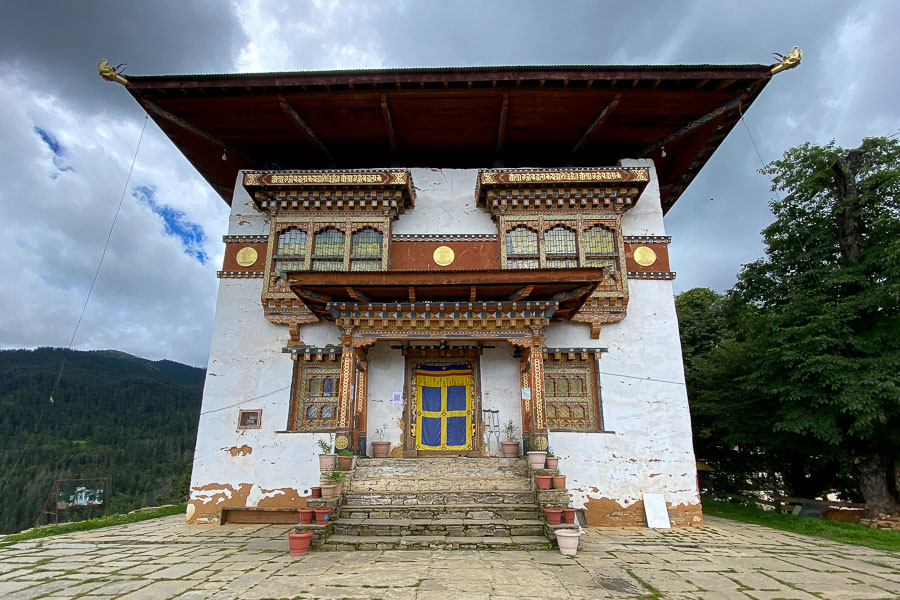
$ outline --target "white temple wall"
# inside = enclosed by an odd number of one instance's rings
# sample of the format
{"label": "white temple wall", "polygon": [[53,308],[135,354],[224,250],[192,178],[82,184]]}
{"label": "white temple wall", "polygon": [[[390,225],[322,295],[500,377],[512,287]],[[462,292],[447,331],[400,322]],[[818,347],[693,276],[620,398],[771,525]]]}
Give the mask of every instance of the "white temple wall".
{"label": "white temple wall", "polygon": [[[626,319],[602,327],[599,340],[591,339],[588,324],[554,323],[546,332],[547,347],[608,347],[599,364],[604,433],[550,432],[550,445],[558,456],[575,507],[585,508],[590,524],[638,524],[643,517],[642,493],[662,493],[670,506],[670,514],[684,525],[699,517],[699,499],[678,329],[670,280],[628,280],[630,298]],[[297,506],[319,480],[317,439],[329,439],[329,434],[287,433],[293,362],[282,350],[289,340],[289,328],[266,321],[260,303],[262,279],[221,279],[197,442],[188,519],[198,521],[216,518],[221,506]],[[476,170],[410,169],[417,196],[415,209],[401,216],[392,226],[396,234],[496,234],[496,225],[475,201]],[[406,402],[404,358],[393,342],[378,342],[368,350],[367,443],[380,439],[375,430],[387,425],[384,437],[398,452],[402,442],[403,410]],[[499,425],[512,420],[517,426],[516,439],[521,439],[521,411],[519,365],[508,342],[487,342],[481,360],[481,409],[499,409]],[[653,161],[628,159],[622,166],[649,166],[652,178],[638,202],[622,218],[624,236],[665,234]],[[255,209],[238,176],[229,224],[229,235],[267,235],[269,220]],[[302,343],[319,347],[340,343],[338,327],[328,322],[300,327]],[[238,408],[263,410],[260,429],[237,430]],[[499,455],[495,437],[491,436],[490,455]],[[393,402],[394,391],[403,393],[401,404]],[[480,445],[487,452],[487,427]]]}

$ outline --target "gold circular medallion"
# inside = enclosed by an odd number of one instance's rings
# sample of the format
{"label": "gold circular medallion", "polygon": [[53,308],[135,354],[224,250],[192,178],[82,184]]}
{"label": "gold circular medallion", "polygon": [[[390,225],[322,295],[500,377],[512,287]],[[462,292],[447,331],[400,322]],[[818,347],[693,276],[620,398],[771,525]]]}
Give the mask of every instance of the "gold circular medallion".
{"label": "gold circular medallion", "polygon": [[454,261],[455,257],[454,251],[449,246],[441,246],[436,248],[433,254],[433,259],[436,264],[440,266],[448,266]]}
{"label": "gold circular medallion", "polygon": [[533,439],[532,444],[535,449],[541,451],[546,450],[548,446],[547,439],[546,437],[537,437]]}
{"label": "gold circular medallion", "polygon": [[258,253],[254,248],[247,246],[238,251],[236,256],[236,260],[239,265],[243,267],[249,267],[256,263],[258,257]]}
{"label": "gold circular medallion", "polygon": [[640,265],[645,267],[653,265],[656,261],[657,255],[652,249],[646,246],[639,246],[634,250],[633,255],[635,261]]}
{"label": "gold circular medallion", "polygon": [[335,444],[335,448],[339,450],[345,450],[349,445],[349,441],[347,437],[342,435],[336,437]]}

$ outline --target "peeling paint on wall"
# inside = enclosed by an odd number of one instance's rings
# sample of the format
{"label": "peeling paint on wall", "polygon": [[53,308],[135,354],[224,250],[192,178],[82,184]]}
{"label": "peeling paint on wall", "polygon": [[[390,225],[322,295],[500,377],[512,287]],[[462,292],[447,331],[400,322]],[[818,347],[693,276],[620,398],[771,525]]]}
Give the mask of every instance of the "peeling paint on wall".
{"label": "peeling paint on wall", "polygon": [[251,447],[245,444],[239,447],[235,446],[228,448],[222,448],[230,453],[232,457],[245,456],[251,454],[253,450]]}

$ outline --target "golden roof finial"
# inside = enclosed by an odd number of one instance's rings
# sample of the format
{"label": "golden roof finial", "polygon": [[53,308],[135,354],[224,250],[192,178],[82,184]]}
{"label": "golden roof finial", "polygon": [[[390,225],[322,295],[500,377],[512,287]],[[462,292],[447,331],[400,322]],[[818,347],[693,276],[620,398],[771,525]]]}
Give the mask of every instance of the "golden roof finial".
{"label": "golden roof finial", "polygon": [[109,81],[116,82],[125,85],[128,83],[127,79],[121,74],[117,72],[117,69],[124,65],[122,63],[116,67],[110,66],[107,59],[103,58],[100,61],[97,66],[99,74],[101,77]]}
{"label": "golden roof finial", "polygon": [[795,46],[788,55],[784,55],[777,53],[772,54],[781,61],[771,66],[771,75],[793,68],[800,64],[803,54],[799,47]]}

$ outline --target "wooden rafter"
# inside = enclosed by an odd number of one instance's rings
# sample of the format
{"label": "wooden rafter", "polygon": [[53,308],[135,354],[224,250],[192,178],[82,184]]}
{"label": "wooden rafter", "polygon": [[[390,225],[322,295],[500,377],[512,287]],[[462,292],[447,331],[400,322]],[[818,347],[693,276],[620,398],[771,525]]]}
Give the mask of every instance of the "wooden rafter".
{"label": "wooden rafter", "polygon": [[645,157],[655,150],[665,145],[673,142],[693,131],[717,117],[737,107],[747,96],[747,92],[744,92],[739,95],[674,132],[660,139],[638,152],[636,156],[640,158]]}
{"label": "wooden rafter", "polygon": [[477,288],[477,286],[470,286],[470,292],[469,301],[470,303],[474,303],[476,298]]}
{"label": "wooden rafter", "polygon": [[502,101],[499,122],[496,150],[497,156],[501,153],[504,141],[505,132],[507,121],[508,102],[509,98],[508,91],[504,91],[502,95]]}
{"label": "wooden rafter", "polygon": [[149,100],[144,99],[140,102],[148,112],[152,112],[157,115],[211,142],[216,145],[221,147],[226,151],[240,157],[252,165],[255,161],[232,145],[204,130],[192,124],[186,120],[165,109]]}
{"label": "wooden rafter", "polygon": [[387,98],[385,94],[381,94],[380,99],[381,107],[385,126],[391,149],[394,155],[398,155],[398,148],[396,140],[390,112]]}
{"label": "wooden rafter", "polygon": [[528,297],[534,288],[534,285],[528,285],[518,290],[509,296],[509,301],[518,301]]}
{"label": "wooden rafter", "polygon": [[607,119],[611,112],[615,109],[621,98],[622,94],[619,93],[614,95],[610,101],[583,133],[572,149],[571,153],[574,154],[581,148],[589,136]]}
{"label": "wooden rafter", "polygon": [[279,96],[279,102],[282,109],[290,118],[293,123],[308,140],[322,152],[327,156],[330,162],[335,163],[334,158],[325,144],[312,128],[305,121],[300,114],[288,101],[284,96]]}
{"label": "wooden rafter", "polygon": [[345,289],[350,297],[360,302],[365,303],[369,303],[370,299],[367,295],[358,290],[357,290],[350,286],[346,286]]}

